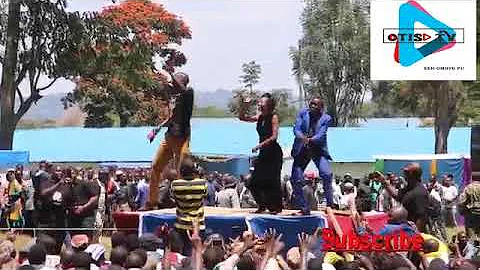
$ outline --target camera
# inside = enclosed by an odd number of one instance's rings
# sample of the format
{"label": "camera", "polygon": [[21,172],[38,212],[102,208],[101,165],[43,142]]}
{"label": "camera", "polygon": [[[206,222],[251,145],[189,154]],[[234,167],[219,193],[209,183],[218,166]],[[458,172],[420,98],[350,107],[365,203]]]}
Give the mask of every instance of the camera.
{"label": "camera", "polygon": [[223,241],[219,239],[216,239],[212,241],[212,245],[215,246],[223,246]]}

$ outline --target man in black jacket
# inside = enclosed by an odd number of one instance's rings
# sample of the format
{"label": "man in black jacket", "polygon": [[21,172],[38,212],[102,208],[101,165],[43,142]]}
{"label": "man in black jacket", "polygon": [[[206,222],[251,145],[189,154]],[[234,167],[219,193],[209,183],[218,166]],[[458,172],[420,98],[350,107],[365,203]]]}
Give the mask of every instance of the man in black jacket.
{"label": "man in black jacket", "polygon": [[159,185],[163,171],[170,161],[173,159],[174,163],[174,167],[178,170],[182,161],[189,153],[189,147],[191,128],[190,121],[193,111],[194,93],[192,88],[188,87],[189,77],[187,74],[179,72],[172,76],[167,73],[165,76],[170,78],[171,84],[170,90],[175,96],[175,105],[169,118],[163,122],[160,126],[148,135],[151,142],[159,131],[161,127],[168,127],[167,131],[158,151],[155,156],[152,165],[152,171],[150,181],[149,196],[147,204],[144,210],[157,208]]}
{"label": "man in black jacket", "polygon": [[[71,195],[69,185],[64,179],[62,170],[58,166],[54,171],[52,166],[48,166],[49,172],[46,171],[46,167],[41,167],[39,171],[35,174],[35,185],[34,199],[36,222],[36,226],[39,228],[46,228],[50,229],[43,232],[43,233],[51,236],[57,241],[56,250],[59,254],[65,237],[66,219],[66,209],[69,205]],[[58,230],[50,230],[53,228],[58,228]]]}
{"label": "man in black jacket", "polygon": [[76,232],[75,229],[82,228],[94,228],[96,216],[96,211],[98,207],[98,200],[100,193],[100,187],[96,181],[88,181],[74,175],[72,178],[71,189],[72,198],[71,203],[71,207],[69,213],[69,227],[74,229],[71,235],[79,234],[79,233],[88,235],[90,240],[93,235],[93,231],[81,232]]}

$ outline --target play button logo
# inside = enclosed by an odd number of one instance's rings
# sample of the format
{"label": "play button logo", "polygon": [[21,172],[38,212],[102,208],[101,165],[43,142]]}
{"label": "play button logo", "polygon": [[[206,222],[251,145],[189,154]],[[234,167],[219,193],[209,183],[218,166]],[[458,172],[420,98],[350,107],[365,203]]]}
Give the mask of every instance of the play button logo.
{"label": "play button logo", "polygon": [[[415,1],[409,1],[401,5],[399,11],[399,36],[406,36],[415,35],[414,23],[419,22],[437,32],[437,38],[427,43],[419,48],[415,47],[414,42],[398,42],[395,48],[394,57],[395,61],[403,66],[407,67],[412,65],[431,54],[452,48],[456,43],[456,30],[436,19]],[[430,40],[431,36],[423,32],[422,37],[423,42]]]}
{"label": "play button logo", "polygon": [[444,0],[440,1],[422,0],[402,0],[396,1],[370,0],[370,69],[371,79],[375,81],[380,80],[458,80],[467,81],[476,80],[476,58],[477,16],[476,11],[477,5],[475,0]]}

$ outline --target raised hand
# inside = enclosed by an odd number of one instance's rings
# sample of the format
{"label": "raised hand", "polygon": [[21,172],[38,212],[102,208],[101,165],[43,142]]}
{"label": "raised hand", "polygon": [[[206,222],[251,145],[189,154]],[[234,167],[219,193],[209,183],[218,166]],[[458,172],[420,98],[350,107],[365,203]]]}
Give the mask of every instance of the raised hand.
{"label": "raised hand", "polygon": [[193,232],[191,235],[190,231],[187,230],[187,235],[192,244],[193,248],[198,251],[203,251],[204,246],[203,245],[202,240],[200,236],[199,222],[197,218],[192,221],[193,225]]}
{"label": "raised hand", "polygon": [[308,250],[309,246],[309,235],[303,232],[297,235],[297,236],[299,247],[300,253],[304,254]]}
{"label": "raised hand", "polygon": [[245,104],[249,104],[254,100],[250,97],[251,96],[245,97],[242,96],[243,103]]}
{"label": "raised hand", "polygon": [[375,171],[374,174],[376,177],[378,181],[379,182],[383,184],[385,184],[386,180],[384,174],[379,171]]}
{"label": "raised hand", "polygon": [[150,131],[147,135],[147,139],[148,139],[151,144],[155,138],[157,134],[157,133],[156,129],[154,129]]}
{"label": "raised hand", "polygon": [[281,239],[283,235],[281,234],[280,233],[277,237],[277,233],[275,229],[269,229],[266,234],[265,244],[267,253],[269,256],[274,258],[284,247],[284,243],[279,240]]}
{"label": "raised hand", "polygon": [[245,244],[240,240],[240,237],[236,237],[238,238],[232,239],[230,237],[231,242],[232,242],[231,246],[232,250],[232,253],[235,254],[239,255],[244,252],[245,248]]}
{"label": "raised hand", "polygon": [[247,231],[243,233],[242,238],[244,244],[247,249],[248,249],[254,246],[255,244],[255,236],[249,231]]}
{"label": "raised hand", "polygon": [[171,269],[171,263],[169,259],[171,251],[170,252],[170,247],[168,245],[165,247],[164,254],[162,260],[162,266],[164,267],[160,269]]}
{"label": "raised hand", "polygon": [[161,69],[159,71],[160,75],[161,75],[165,78],[168,83],[170,83],[174,80],[173,79],[171,75],[167,70]]}

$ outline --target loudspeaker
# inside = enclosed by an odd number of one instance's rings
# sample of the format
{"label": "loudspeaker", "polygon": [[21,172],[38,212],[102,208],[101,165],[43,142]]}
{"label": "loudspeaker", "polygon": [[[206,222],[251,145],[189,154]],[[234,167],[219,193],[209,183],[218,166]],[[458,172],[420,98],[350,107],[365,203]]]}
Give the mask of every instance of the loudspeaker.
{"label": "loudspeaker", "polygon": [[476,175],[480,174],[480,125],[476,125],[471,127],[471,154],[472,174]]}

